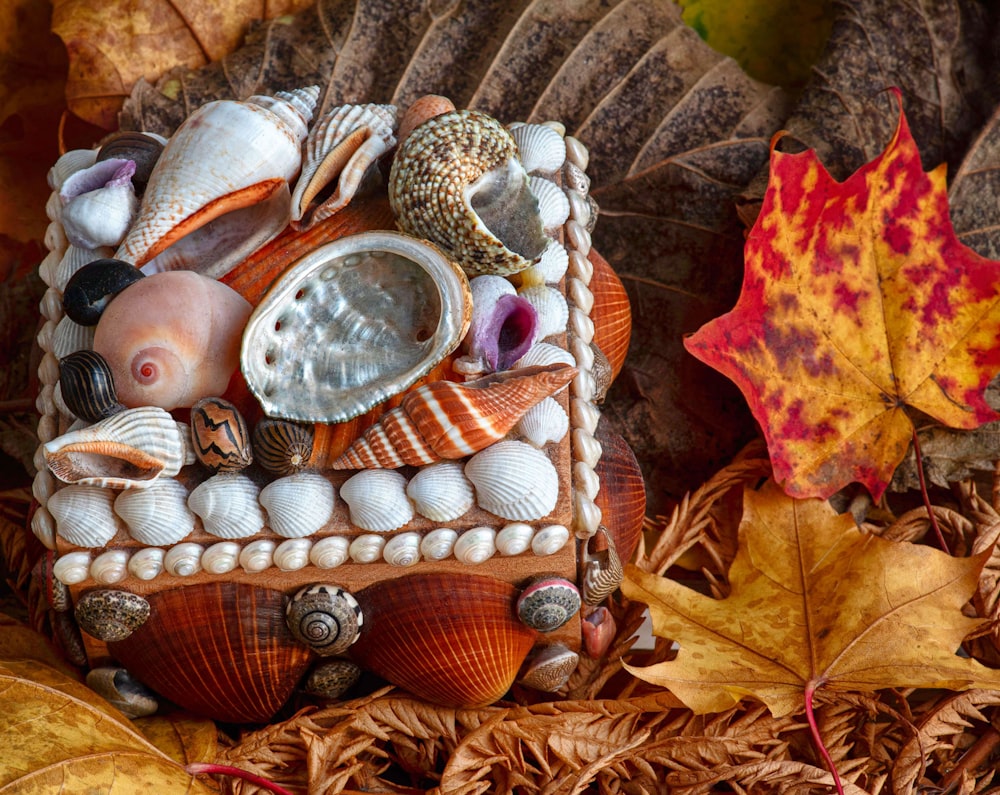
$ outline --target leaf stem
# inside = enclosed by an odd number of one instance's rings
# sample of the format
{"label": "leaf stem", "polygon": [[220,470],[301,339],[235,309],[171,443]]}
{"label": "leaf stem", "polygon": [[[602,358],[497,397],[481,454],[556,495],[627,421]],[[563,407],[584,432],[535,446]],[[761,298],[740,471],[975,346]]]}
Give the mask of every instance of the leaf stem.
{"label": "leaf stem", "polygon": [[838,795],[845,795],[842,783],[833,760],[821,737],[814,713],[813,702],[816,686],[815,682],[811,681],[806,684],[804,692],[805,708],[805,713],[814,745],[826,764],[832,775]]}
{"label": "leaf stem", "polygon": [[290,791],[267,779],[240,768],[228,765],[209,763],[202,763],[194,762],[186,765],[184,770],[191,775],[207,774],[211,775],[216,774],[229,776],[242,779],[266,789],[278,795],[294,795]]}
{"label": "leaf stem", "polygon": [[926,484],[922,455],[916,428],[914,427],[912,433],[916,467],[921,493],[931,526],[936,536],[939,546],[945,553],[951,555],[950,550],[936,519]]}

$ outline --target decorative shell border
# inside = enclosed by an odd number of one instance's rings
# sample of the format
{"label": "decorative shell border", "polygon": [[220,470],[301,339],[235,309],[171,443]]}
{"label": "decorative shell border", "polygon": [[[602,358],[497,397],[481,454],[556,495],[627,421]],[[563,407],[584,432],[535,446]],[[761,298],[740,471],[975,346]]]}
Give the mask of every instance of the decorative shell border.
{"label": "decorative shell border", "polygon": [[[560,505],[549,515],[572,516],[571,521],[504,521],[475,508],[440,526],[419,514],[392,531],[365,525],[365,520],[346,516],[342,504],[333,515],[334,531],[287,538],[263,524],[250,538],[213,538],[197,528],[177,543],[143,547],[123,535],[125,525],[108,498],[100,509],[116,527],[109,542],[88,548],[65,541],[53,512],[52,497],[66,488],[47,468],[41,445],[36,452],[33,494],[38,504],[30,523],[33,533],[48,548],[57,552],[53,575],[65,585],[107,585],[127,582],[137,590],[159,578],[186,578],[200,573],[241,576],[334,569],[338,566],[382,562],[404,570],[423,561],[452,562],[458,570],[472,570],[495,556],[534,556],[540,561],[530,568],[545,572],[545,559],[564,548],[572,536],[584,540],[596,534],[602,515],[595,501],[600,485],[595,469],[602,452],[594,433],[601,413],[595,404],[594,356],[591,346],[595,329],[589,313],[595,301],[589,287],[594,268],[588,258],[595,213],[586,172],[589,152],[558,121],[539,125],[510,124],[509,128],[544,126],[556,131],[565,143],[565,160],[557,172],[570,209],[561,231],[569,267],[560,279],[569,306],[563,346],[579,369],[563,405],[568,408],[571,457],[571,495],[560,494]],[[43,354],[38,370],[41,388],[35,404],[41,416],[37,432],[42,445],[74,427],[76,420],[61,399],[59,388],[59,359],[76,350],[91,347],[92,332],[63,316],[62,291],[71,275],[88,262],[111,255],[107,248],[88,250],[69,245],[63,225],[58,187],[72,174],[94,163],[96,152],[76,149],[63,155],[52,168],[49,179],[53,192],[45,208],[51,221],[44,239],[49,252],[40,267],[40,276],[48,286],[39,306],[45,321],[37,337]],[[252,500],[259,500],[261,490],[251,483]],[[408,484],[404,481],[395,488],[403,492]]]}

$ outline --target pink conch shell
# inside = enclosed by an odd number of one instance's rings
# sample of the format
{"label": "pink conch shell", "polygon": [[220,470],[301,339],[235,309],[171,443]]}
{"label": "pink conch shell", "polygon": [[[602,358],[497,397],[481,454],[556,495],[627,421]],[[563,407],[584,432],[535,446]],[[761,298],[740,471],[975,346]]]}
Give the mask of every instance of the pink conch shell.
{"label": "pink conch shell", "polygon": [[195,272],[173,271],[151,275],[132,284],[109,304],[96,328],[93,349],[103,355],[112,369],[119,401],[127,406],[158,406],[168,410],[181,406],[190,406],[202,397],[222,394],[238,366],[241,335],[251,310],[250,304],[231,288]]}
{"label": "pink conch shell", "polygon": [[[306,140],[302,171],[292,195],[292,226],[307,228],[340,210],[350,201],[377,160],[395,145],[396,109],[393,105],[363,104],[341,106],[334,109],[314,126]],[[313,203],[321,192],[335,182],[337,187],[330,196],[314,207]]]}
{"label": "pink conch shell", "polygon": [[136,167],[132,160],[107,159],[73,174],[62,184],[59,195],[62,206],[61,220],[69,243],[87,249],[94,249],[104,246],[117,246],[125,236],[135,217],[139,204],[131,180]]}
{"label": "pink conch shell", "polygon": [[243,101],[219,100],[202,105],[189,116],[168,141],[150,177],[137,219],[116,254],[116,258],[141,266],[183,237],[225,213],[263,201],[294,179],[301,166],[301,148],[318,94],[318,89],[314,86],[290,92],[279,92],[274,97],[254,96]]}
{"label": "pink conch shell", "polygon": [[399,406],[386,414],[330,466],[335,469],[356,469],[372,467],[396,468],[405,465],[423,465],[446,459],[461,458],[483,449],[504,437],[531,406],[561,389],[575,377],[577,369],[564,364],[507,371],[463,384],[446,381],[433,382],[410,392]]}

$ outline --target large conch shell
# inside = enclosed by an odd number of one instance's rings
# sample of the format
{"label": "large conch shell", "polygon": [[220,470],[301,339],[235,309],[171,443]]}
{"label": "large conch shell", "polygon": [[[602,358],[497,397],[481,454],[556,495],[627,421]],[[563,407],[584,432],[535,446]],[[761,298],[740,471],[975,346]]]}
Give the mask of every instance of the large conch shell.
{"label": "large conch shell", "polygon": [[532,406],[566,386],[578,374],[575,367],[559,364],[504,371],[463,385],[445,380],[427,384],[409,393],[399,406],[386,414],[341,456],[329,465],[334,469],[354,469],[370,467],[396,468],[405,465],[421,465],[470,455],[502,439]]}
{"label": "large conch shell", "polygon": [[363,233],[342,238],[309,252],[277,280],[251,315],[243,335],[241,366],[247,385],[270,417],[311,422],[339,423],[356,417],[415,383],[458,346],[471,319],[471,294],[466,277],[458,267],[432,245],[403,234],[385,231]]}
{"label": "large conch shell", "polygon": [[156,405],[168,410],[181,406],[188,407],[203,397],[223,394],[238,365],[241,332],[251,311],[251,305],[233,290],[221,283],[192,271],[171,271],[152,275],[134,283],[117,295],[104,312],[96,328],[93,346],[107,361],[111,369],[119,401],[127,406]]}
{"label": "large conch shell", "polygon": [[[257,204],[288,185],[295,177],[301,167],[301,145],[306,136],[319,91],[316,86],[278,93],[274,97],[254,96],[242,101],[220,100],[207,103],[194,111],[170,138],[150,176],[137,219],[116,254],[116,258],[141,266],[196,229],[233,210]],[[274,235],[280,231],[283,224],[274,229]]]}
{"label": "large conch shell", "polygon": [[394,159],[389,181],[389,199],[402,230],[436,243],[457,260],[469,276],[487,274],[508,275],[529,268],[547,246],[537,200],[529,188],[528,177],[517,156],[517,145],[500,123],[481,111],[458,110],[436,116],[414,129],[399,148]]}

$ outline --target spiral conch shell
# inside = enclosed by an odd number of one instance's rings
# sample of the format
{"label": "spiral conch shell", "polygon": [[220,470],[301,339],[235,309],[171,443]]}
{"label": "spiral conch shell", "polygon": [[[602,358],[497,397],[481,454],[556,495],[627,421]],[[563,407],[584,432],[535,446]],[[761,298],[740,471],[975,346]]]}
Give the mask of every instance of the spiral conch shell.
{"label": "spiral conch shell", "polygon": [[239,365],[239,349],[242,330],[251,311],[250,304],[230,287],[189,270],[155,274],[132,284],[116,296],[103,313],[96,329],[93,346],[110,364],[119,401],[127,406],[158,406],[168,410],[181,406],[190,406],[203,397],[222,394]]}
{"label": "spiral conch shell", "polygon": [[274,97],[254,96],[242,101],[220,100],[207,103],[194,111],[171,137],[151,174],[136,221],[118,250],[116,257],[141,266],[191,232],[230,211],[260,203],[293,180],[301,166],[301,143],[305,138],[319,92],[316,86],[278,93]]}
{"label": "spiral conch shell", "polygon": [[531,406],[561,389],[575,377],[577,368],[557,365],[506,371],[462,384],[446,381],[433,382],[408,393],[399,407],[387,413],[340,457],[329,465],[335,469],[357,469],[369,467],[395,468],[408,464],[417,466],[470,455],[502,439]]}
{"label": "spiral conch shell", "polygon": [[458,110],[436,116],[413,130],[397,151],[390,174],[389,199],[403,231],[431,240],[446,250],[470,276],[485,274],[508,275],[526,269],[540,256],[550,240],[545,236],[537,202],[528,185],[527,175],[517,156],[517,145],[500,123],[481,111]]}

